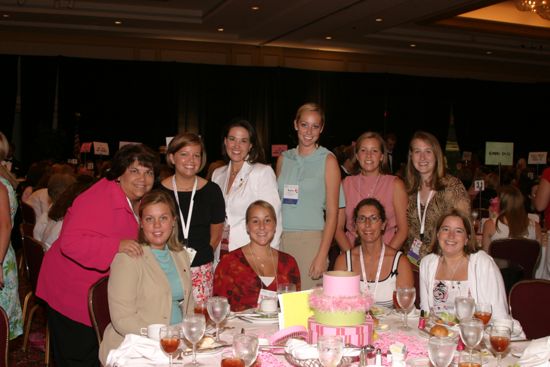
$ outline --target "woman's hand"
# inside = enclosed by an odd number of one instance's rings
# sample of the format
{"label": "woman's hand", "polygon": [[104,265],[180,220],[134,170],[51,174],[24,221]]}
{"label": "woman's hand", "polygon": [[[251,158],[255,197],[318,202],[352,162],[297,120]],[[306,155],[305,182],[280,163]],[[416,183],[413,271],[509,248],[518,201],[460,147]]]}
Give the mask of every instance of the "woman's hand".
{"label": "woman's hand", "polygon": [[309,272],[309,276],[313,279],[320,279],[323,274],[327,268],[327,258],[319,255],[316,255],[310,267]]}
{"label": "woman's hand", "polygon": [[133,240],[121,240],[119,246],[118,252],[121,253],[126,253],[128,256],[133,257],[138,257],[142,255],[143,254],[143,250],[140,244]]}

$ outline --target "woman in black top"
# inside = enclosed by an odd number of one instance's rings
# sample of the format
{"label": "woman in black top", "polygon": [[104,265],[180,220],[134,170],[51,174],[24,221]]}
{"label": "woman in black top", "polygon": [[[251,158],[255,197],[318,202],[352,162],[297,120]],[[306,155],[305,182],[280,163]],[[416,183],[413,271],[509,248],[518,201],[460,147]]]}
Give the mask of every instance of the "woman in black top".
{"label": "woman in black top", "polygon": [[178,211],[179,240],[188,247],[194,249],[196,253],[191,265],[193,293],[196,302],[203,302],[212,295],[213,281],[213,254],[221,239],[225,214],[225,202],[219,186],[196,175],[204,168],[206,161],[206,155],[203,142],[198,135],[191,133],[182,133],[173,138],[167,149],[167,163],[175,169],[175,174],[164,179],[161,183],[162,189],[169,191],[176,201]]}

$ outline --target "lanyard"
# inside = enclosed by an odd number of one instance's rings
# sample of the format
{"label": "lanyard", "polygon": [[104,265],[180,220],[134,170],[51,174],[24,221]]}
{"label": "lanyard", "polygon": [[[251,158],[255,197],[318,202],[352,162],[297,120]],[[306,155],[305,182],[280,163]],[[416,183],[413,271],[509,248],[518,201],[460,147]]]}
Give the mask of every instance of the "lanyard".
{"label": "lanyard", "polygon": [[189,235],[190,225],[192,214],[194,203],[194,198],[196,191],[198,183],[198,179],[195,175],[195,180],[193,188],[189,205],[188,215],[186,221],[184,220],[182,211],[180,206],[179,197],[176,184],[175,175],[172,175],[172,182],[174,195],[180,212],[180,217],[184,240],[187,240]]}
{"label": "lanyard", "polygon": [[417,192],[417,207],[418,215],[420,222],[420,233],[421,237],[424,234],[425,228],[426,215],[428,207],[429,204],[435,192],[434,190],[430,190],[425,206],[424,210],[423,211],[421,210],[420,195],[420,191]]}
{"label": "lanyard", "polygon": [[[385,251],[385,244],[382,243],[382,248],[380,253],[377,271],[375,279],[375,286],[373,294],[373,298],[376,303],[376,298],[375,298],[379,281],[379,279],[383,262]],[[368,280],[366,274],[363,257],[362,246],[360,246],[360,260],[362,273],[364,281],[368,288]]]}
{"label": "lanyard", "polygon": [[126,200],[127,198],[128,203],[136,221],[138,224],[139,226],[139,218],[137,214],[136,214],[134,210],[131,202],[129,198],[126,195]]}

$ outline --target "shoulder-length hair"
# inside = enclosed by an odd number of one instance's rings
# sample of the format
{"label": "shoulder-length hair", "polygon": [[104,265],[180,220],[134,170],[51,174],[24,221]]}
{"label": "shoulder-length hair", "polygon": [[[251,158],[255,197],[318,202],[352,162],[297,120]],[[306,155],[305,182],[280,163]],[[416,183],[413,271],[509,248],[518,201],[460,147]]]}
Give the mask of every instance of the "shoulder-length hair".
{"label": "shoulder-length hair", "polygon": [[124,146],[119,150],[115,154],[112,161],[112,166],[105,176],[106,179],[112,181],[118,179],[127,169],[131,165],[136,161],[143,166],[153,170],[156,178],[158,174],[160,162],[158,154],[144,144],[130,144]]}
{"label": "shoulder-length hair", "polygon": [[[10,148],[10,144],[8,140],[4,134],[0,131],[0,162],[4,160],[8,156]],[[16,188],[19,183],[14,175],[10,171],[1,164],[0,165],[0,176],[4,177],[11,184],[13,188]]]}
{"label": "shoulder-length hair", "polygon": [[227,149],[225,145],[225,141],[228,137],[230,130],[235,127],[240,127],[248,131],[249,137],[249,141],[251,145],[251,148],[246,159],[247,163],[253,164],[258,162],[263,164],[265,161],[265,156],[263,148],[260,141],[259,137],[255,128],[248,120],[238,118],[232,120],[225,128],[224,134],[224,138],[222,141],[222,153],[225,163],[229,162],[229,158],[227,154]]}
{"label": "shoulder-length hair", "polygon": [[413,147],[413,142],[416,140],[421,140],[431,146],[435,157],[435,166],[433,174],[432,173],[431,187],[436,190],[440,190],[444,188],[442,181],[446,174],[445,163],[442,150],[438,140],[433,134],[422,131],[415,132],[410,141],[409,148],[408,159],[406,169],[406,181],[408,194],[417,192],[421,188],[422,180],[412,161]]}
{"label": "shoulder-length hair", "polygon": [[467,237],[467,241],[463,249],[464,253],[467,255],[474,253],[478,251],[477,242],[475,234],[474,227],[468,215],[461,211],[457,209],[453,209],[446,213],[442,214],[437,221],[432,238],[432,242],[428,250],[429,253],[433,253],[441,256],[441,250],[437,236],[437,232],[438,233],[445,219],[449,217],[456,217],[460,218],[463,224],[466,231]]}
{"label": "shoulder-length hair", "polygon": [[509,238],[521,238],[528,233],[529,219],[525,208],[523,195],[519,189],[511,185],[506,185],[499,188],[500,213],[496,220],[497,224],[496,226],[498,232],[498,222],[503,222],[503,219],[506,218],[509,231]]}
{"label": "shoulder-length hair", "polygon": [[[172,196],[163,190],[155,189],[145,194],[141,200],[139,208],[139,216],[141,221],[144,209],[151,205],[163,203],[169,207],[171,215],[172,215],[175,221],[177,220],[176,208]],[[179,232],[177,223],[175,222],[170,236],[167,242],[167,246],[170,251],[178,252],[183,249],[183,245],[178,240],[178,234]],[[145,246],[151,246],[145,237],[141,224],[138,236],[138,242]]]}
{"label": "shoulder-length hair", "polygon": [[166,155],[166,160],[168,165],[172,168],[174,168],[174,164],[170,160],[169,156],[174,154],[184,147],[191,145],[199,145],[201,149],[201,163],[200,167],[198,171],[202,171],[205,166],[207,161],[207,157],[203,141],[199,135],[193,133],[187,132],[183,132],[174,137],[169,144],[167,148]]}
{"label": "shoulder-length hair", "polygon": [[[369,131],[362,134],[358,137],[354,146],[355,154],[357,154],[360,148],[362,141],[366,139],[376,139],[379,143],[383,158],[383,159],[379,166],[379,173],[389,173],[388,164],[387,149],[385,141],[379,133]],[[356,158],[354,164],[356,169],[360,169],[359,163]]]}
{"label": "shoulder-length hair", "polygon": [[[375,198],[365,198],[360,201],[356,206],[353,211],[353,220],[355,224],[359,212],[363,207],[368,206],[372,206],[376,208],[381,219],[382,223],[385,223],[387,218],[385,209],[383,205],[380,201]],[[354,245],[361,245],[361,239],[359,235],[357,235],[355,241]],[[382,228],[382,235],[386,229]]]}

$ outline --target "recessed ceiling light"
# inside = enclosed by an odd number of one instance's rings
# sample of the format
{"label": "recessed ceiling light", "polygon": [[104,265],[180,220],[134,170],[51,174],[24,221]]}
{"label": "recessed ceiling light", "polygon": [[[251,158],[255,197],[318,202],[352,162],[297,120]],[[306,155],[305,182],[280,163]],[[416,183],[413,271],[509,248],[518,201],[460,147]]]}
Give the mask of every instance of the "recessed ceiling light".
{"label": "recessed ceiling light", "polygon": [[410,46],[411,48],[415,48],[416,46],[416,44],[412,43],[414,44],[410,44]]}
{"label": "recessed ceiling light", "polygon": [[117,25],[121,25],[122,23],[122,21],[118,20],[113,22]]}
{"label": "recessed ceiling light", "polygon": [[8,14],[3,14],[2,17],[4,18],[8,18],[11,16]]}
{"label": "recessed ceiling light", "polygon": [[325,39],[328,40],[332,40],[332,36],[326,36]]}
{"label": "recessed ceiling light", "polygon": [[260,10],[260,7],[258,6],[253,6],[252,5],[251,10],[256,11]]}
{"label": "recessed ceiling light", "polygon": [[494,52],[490,51],[486,51],[487,56],[488,55],[490,55]]}
{"label": "recessed ceiling light", "polygon": [[224,28],[220,27],[221,28],[217,28],[218,33],[219,32],[223,32],[224,30]]}
{"label": "recessed ceiling light", "polygon": [[383,20],[383,18],[376,18],[375,21],[378,22],[382,22]]}

